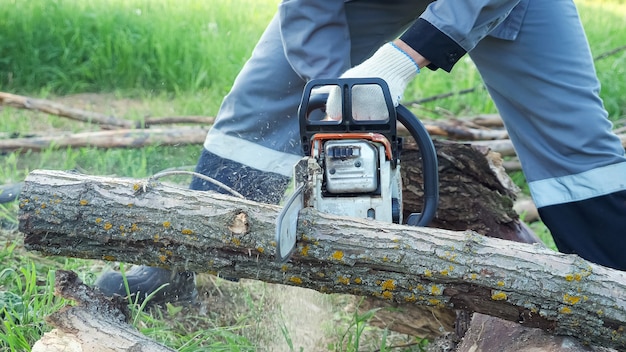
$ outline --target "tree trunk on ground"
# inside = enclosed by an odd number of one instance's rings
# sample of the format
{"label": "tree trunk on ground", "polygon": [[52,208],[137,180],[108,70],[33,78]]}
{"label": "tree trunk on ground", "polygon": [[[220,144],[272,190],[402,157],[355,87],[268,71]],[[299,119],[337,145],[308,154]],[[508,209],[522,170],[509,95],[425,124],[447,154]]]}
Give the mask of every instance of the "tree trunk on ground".
{"label": "tree trunk on ground", "polygon": [[[524,230],[517,213],[513,209],[514,200],[519,190],[502,167],[502,160],[498,154],[491,152],[488,148],[455,142],[434,141],[437,152],[439,168],[440,201],[436,217],[430,226],[459,231],[470,229],[484,235],[527,243],[538,242],[538,238]],[[412,212],[419,212],[422,208],[422,175],[420,155],[413,143],[408,143],[401,156],[401,169],[403,176],[403,198],[405,218]]]}
{"label": "tree trunk on ground", "polygon": [[477,313],[472,316],[471,326],[458,346],[456,352],[475,352],[482,351],[515,352],[523,351],[532,352],[574,352],[591,351],[602,352],[615,351],[607,348],[596,346],[589,346],[577,339],[567,336],[556,336],[550,335],[538,329],[533,329],[521,327],[516,323],[495,318]]}
{"label": "tree trunk on ground", "polygon": [[589,343],[621,349],[626,348],[626,273],[598,266],[573,255],[557,253],[542,247],[481,236],[473,232],[457,232],[439,229],[415,227],[333,216],[308,209],[301,211],[298,223],[298,244],[294,255],[288,263],[276,263],[275,258],[274,230],[279,207],[206,192],[198,192],[140,180],[98,177],[54,171],[34,171],[28,176],[20,201],[20,229],[25,235],[25,247],[45,254],[120,261],[218,274],[310,288],[325,293],[335,292],[375,297],[407,305],[413,304],[467,310],[486,314],[558,334],[577,336]]}
{"label": "tree trunk on ground", "polygon": [[121,352],[157,352],[174,351],[147,338],[128,324],[129,314],[126,302],[120,297],[107,298],[83,284],[74,272],[68,271],[56,270],[55,295],[75,301],[78,305],[68,306],[46,318],[46,322],[55,328],[51,331],[46,333],[32,348],[32,352],[75,352],[86,351]]}

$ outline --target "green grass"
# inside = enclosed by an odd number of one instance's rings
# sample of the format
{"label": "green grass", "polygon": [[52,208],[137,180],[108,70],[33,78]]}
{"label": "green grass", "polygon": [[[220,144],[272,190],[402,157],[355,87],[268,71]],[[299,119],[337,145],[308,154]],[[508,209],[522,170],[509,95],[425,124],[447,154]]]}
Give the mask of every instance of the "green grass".
{"label": "green grass", "polygon": [[[578,0],[581,16],[590,42],[593,55],[597,57],[612,50],[626,45],[626,33],[624,28],[626,21],[626,6],[623,1],[617,2],[602,0]],[[601,95],[610,117],[614,121],[626,118],[626,72],[626,50],[596,61],[596,71],[602,84]]]}
{"label": "green grass", "polygon": [[[19,250],[20,240],[13,238],[4,238],[3,248],[0,254],[0,259],[3,264],[0,274],[0,315],[3,321],[0,331],[0,350],[21,351],[29,350],[34,341],[38,340],[42,333],[49,330],[43,319],[50,314],[58,310],[68,303],[53,295],[54,270],[60,268],[71,270],[82,268],[84,261],[68,258],[47,259],[43,260],[33,255],[25,254]],[[84,279],[88,276],[94,276],[88,269],[81,272]]]}
{"label": "green grass", "polygon": [[[136,120],[149,116],[186,115],[214,115],[237,73],[249,55],[265,26],[274,14],[278,0],[118,0],[96,1],[68,0],[0,0],[0,91],[56,99],[62,96],[72,105],[80,101],[81,96],[64,97],[71,94],[97,93],[96,111]],[[98,262],[65,258],[43,258],[24,250],[18,233],[0,230],[0,328],[0,350],[25,351],[49,328],[43,318],[69,303],[52,295],[54,271],[60,269],[75,270],[90,285],[104,265]],[[274,304],[262,285],[248,285],[231,297],[239,304],[228,317],[196,314],[172,306],[162,311],[147,311],[134,306],[132,322],[146,335],[181,351],[221,350],[236,351],[254,350],[264,339],[264,317]],[[76,169],[87,174],[145,177],[167,168],[193,168],[200,152],[200,146],[171,147],[154,146],[139,149],[49,148],[42,152],[0,153],[0,184],[21,181],[33,169]],[[626,44],[626,4],[624,0],[576,0],[595,56]],[[95,130],[96,127],[62,118],[5,107],[0,110],[0,136]],[[463,59],[450,75],[439,71],[420,75],[407,91],[405,101],[482,86],[481,79],[470,61]],[[595,62],[602,85],[601,94],[613,121],[626,118],[626,50]],[[389,350],[390,342],[384,330],[373,343],[365,339],[371,312],[341,317],[341,330],[335,333],[327,346],[329,350],[352,351],[374,348]],[[496,111],[486,92],[480,89],[475,92],[423,104],[417,114],[427,117],[492,113]],[[16,225],[17,203],[0,205],[0,227],[11,227]],[[279,323],[278,329],[287,347],[297,351],[288,327]],[[532,227],[554,249],[549,233],[540,222]],[[522,189],[526,189],[523,174],[511,175]],[[222,294],[228,296],[228,287],[222,287]],[[421,342],[417,341],[415,350],[421,349]],[[181,178],[176,181],[185,184],[188,180]]]}
{"label": "green grass", "polygon": [[73,92],[92,91],[137,90],[159,92],[173,92],[194,91],[204,88],[227,90],[235,74],[248,56],[253,44],[275,10],[277,1],[254,1],[186,0],[179,2],[166,0],[53,1],[43,0],[1,0],[0,5],[0,53],[7,53],[0,60],[0,86],[5,90],[28,92],[44,90],[62,94]]}

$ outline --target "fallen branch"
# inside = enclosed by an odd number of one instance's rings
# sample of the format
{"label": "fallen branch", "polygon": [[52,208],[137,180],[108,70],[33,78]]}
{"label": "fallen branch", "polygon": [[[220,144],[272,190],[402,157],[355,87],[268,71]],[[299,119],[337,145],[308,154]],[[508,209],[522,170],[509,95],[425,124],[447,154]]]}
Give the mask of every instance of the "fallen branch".
{"label": "fallen branch", "polygon": [[529,223],[539,221],[541,220],[539,216],[538,210],[534,202],[531,198],[523,198],[515,202],[514,207],[515,211],[523,218],[524,222]]}
{"label": "fallen branch", "polygon": [[500,115],[498,114],[482,114],[476,116],[469,119],[472,123],[480,126],[492,128],[496,127],[500,128],[504,128],[504,124]]}
{"label": "fallen branch", "polygon": [[626,50],[626,45],[619,47],[616,48],[600,54],[598,56],[594,57],[594,61],[596,61],[607,58],[620,52]]}
{"label": "fallen branch", "polygon": [[121,148],[136,148],[154,145],[171,145],[202,144],[206,136],[208,128],[195,127],[179,127],[177,128],[149,129],[124,129],[107,131],[89,132],[36,137],[5,139],[0,141],[0,150],[11,152],[16,151],[40,151],[52,147],[61,148],[74,147]]}
{"label": "fallen branch", "polygon": [[49,100],[32,98],[33,97],[22,96],[4,92],[0,92],[0,104],[17,108],[32,110],[67,118],[82,122],[99,125],[104,129],[133,128],[146,128],[150,126],[168,124],[192,124],[209,125],[214,123],[215,117],[199,116],[178,116],[156,117],[146,117],[143,121],[133,121],[99,113],[75,108]]}
{"label": "fallen branch", "polygon": [[462,95],[472,93],[480,89],[484,89],[484,85],[482,85],[471,88],[465,89],[458,91],[450,92],[439,94],[432,96],[404,103],[402,103],[408,106],[413,106],[422,104],[454,96]]}
{"label": "fallen branch", "polygon": [[310,288],[323,292],[349,293],[402,303],[454,308],[483,313],[562,335],[576,336],[590,343],[620,349],[626,348],[626,273],[589,263],[574,255],[565,255],[538,246],[485,237],[473,233],[414,227],[333,216],[308,209],[301,211],[298,223],[298,247],[291,260],[285,264],[275,262],[274,233],[278,207],[205,192],[200,192],[132,179],[96,177],[52,171],[34,171],[28,176],[20,201],[20,231],[25,234],[25,247],[45,254],[120,261],[218,274]]}
{"label": "fallen branch", "polygon": [[[212,125],[215,121],[215,117],[199,116],[170,116],[168,117],[146,117],[144,120],[144,127],[149,127],[154,125],[175,124],[185,124],[208,125]],[[141,126],[137,126],[138,128]]]}
{"label": "fallen branch", "polygon": [[507,160],[503,162],[503,166],[507,172],[515,171],[519,171],[522,170],[521,163],[517,158],[512,158],[511,160]]}
{"label": "fallen branch", "polygon": [[103,114],[76,109],[51,101],[42,99],[38,99],[2,92],[0,92],[0,104],[20,108],[38,111],[69,118],[78,121],[97,124],[109,128],[130,128],[134,126],[134,122],[117,118]]}
{"label": "fallen branch", "polygon": [[[501,129],[483,129],[468,127],[469,121],[464,121],[460,119],[456,119],[452,120],[445,120],[423,123],[428,133],[432,136],[440,136],[445,137],[450,140],[461,140],[465,141],[480,140],[496,140],[508,138],[508,131]],[[399,133],[404,133],[406,130],[402,125],[398,129]]]}

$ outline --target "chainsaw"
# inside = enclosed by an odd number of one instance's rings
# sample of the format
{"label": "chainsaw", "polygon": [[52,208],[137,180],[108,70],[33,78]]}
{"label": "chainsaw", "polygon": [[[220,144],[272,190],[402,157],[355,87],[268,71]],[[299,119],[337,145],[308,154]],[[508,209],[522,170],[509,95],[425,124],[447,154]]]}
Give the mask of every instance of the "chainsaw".
{"label": "chainsaw", "polygon": [[[406,224],[414,226],[427,226],[435,215],[439,195],[437,158],[433,143],[423,124],[405,106],[394,107],[386,82],[379,78],[312,79],[305,87],[298,113],[302,148],[304,156],[294,167],[293,185],[295,189],[283,206],[276,223],[277,260],[281,262],[288,260],[296,245],[298,214],[304,207],[312,207],[321,212],[364,219],[403,224],[402,193],[402,180],[400,172],[400,153],[402,149],[402,138],[397,135],[397,122],[402,123],[417,143],[421,154],[424,187],[422,212],[408,215]],[[369,92],[370,96],[386,106],[380,116],[368,116],[366,120],[352,114],[352,93],[358,89]],[[326,113],[326,104],[330,90],[335,90],[341,98],[341,118],[331,118]]]}

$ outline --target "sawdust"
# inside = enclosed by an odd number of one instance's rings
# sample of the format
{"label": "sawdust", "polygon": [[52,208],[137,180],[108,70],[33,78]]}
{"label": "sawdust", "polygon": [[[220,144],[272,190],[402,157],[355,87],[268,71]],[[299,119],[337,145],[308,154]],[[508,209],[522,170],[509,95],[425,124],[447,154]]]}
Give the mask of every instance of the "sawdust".
{"label": "sawdust", "polygon": [[284,336],[276,336],[273,344],[268,347],[268,351],[297,351],[302,350],[307,351],[326,350],[325,344],[328,338],[328,329],[330,329],[333,318],[333,307],[328,296],[313,290],[289,286],[277,285],[271,285],[271,290],[275,292],[279,306],[275,308],[279,310],[278,322],[282,321],[291,340],[291,346],[287,342]]}
{"label": "sawdust", "polygon": [[317,351],[326,350],[335,313],[343,308],[333,303],[332,296],[308,289],[243,279],[238,282],[232,282],[204,274],[198,275],[199,307],[181,313],[177,318],[182,322],[192,314],[209,316],[214,323],[226,326],[239,324],[242,316],[246,316],[245,326],[240,332],[255,345],[257,351]]}

